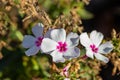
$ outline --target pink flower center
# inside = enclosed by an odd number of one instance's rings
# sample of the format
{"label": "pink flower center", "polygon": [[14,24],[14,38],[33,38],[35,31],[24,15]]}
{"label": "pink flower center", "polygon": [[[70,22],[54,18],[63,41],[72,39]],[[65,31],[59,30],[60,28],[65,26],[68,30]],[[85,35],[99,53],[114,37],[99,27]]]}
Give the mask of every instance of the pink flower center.
{"label": "pink flower center", "polygon": [[98,48],[93,44],[91,45],[90,46],[90,47],[93,52],[93,53],[97,53],[98,52]]}
{"label": "pink flower center", "polygon": [[61,52],[61,53],[66,51],[67,50],[67,46],[66,42],[62,43],[64,42],[58,42],[58,43],[57,47],[56,47],[59,52]]}
{"label": "pink flower center", "polygon": [[36,41],[35,42],[35,43],[38,48],[41,44],[43,39],[43,37],[38,37]]}

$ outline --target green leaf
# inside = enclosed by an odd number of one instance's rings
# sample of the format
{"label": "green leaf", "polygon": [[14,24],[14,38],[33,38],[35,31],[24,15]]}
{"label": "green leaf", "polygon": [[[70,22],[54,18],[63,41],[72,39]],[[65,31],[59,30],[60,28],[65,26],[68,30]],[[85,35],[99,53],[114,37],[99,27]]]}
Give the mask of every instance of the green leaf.
{"label": "green leaf", "polygon": [[93,14],[92,14],[86,10],[84,9],[79,9],[78,13],[82,19],[89,19],[93,18]]}
{"label": "green leaf", "polygon": [[23,40],[23,36],[21,32],[20,31],[16,31],[15,34],[15,35],[21,42]]}
{"label": "green leaf", "polygon": [[20,2],[20,0],[12,0],[17,4],[21,3]]}

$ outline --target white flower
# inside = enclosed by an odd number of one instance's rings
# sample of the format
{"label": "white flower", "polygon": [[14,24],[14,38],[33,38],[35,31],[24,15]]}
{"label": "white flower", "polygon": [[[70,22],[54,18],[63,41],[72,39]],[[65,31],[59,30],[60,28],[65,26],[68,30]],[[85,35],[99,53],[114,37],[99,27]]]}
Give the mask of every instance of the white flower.
{"label": "white flower", "polygon": [[38,53],[39,51],[40,49],[41,51],[41,45],[43,38],[48,36],[48,33],[50,33],[50,31],[47,32],[45,36],[43,36],[43,24],[39,23],[34,27],[33,26],[32,31],[35,36],[36,37],[34,37],[30,35],[25,35],[23,40],[22,45],[24,48],[29,48],[26,52],[25,50],[25,54],[28,56],[34,55]]}
{"label": "white flower", "polygon": [[70,78],[66,78],[63,80],[70,80]]}
{"label": "white flower", "polygon": [[70,32],[72,33],[68,34],[67,39],[66,37],[66,33],[64,29],[55,29],[51,31],[51,39],[47,38],[44,38],[42,43],[41,46],[41,50],[45,53],[51,52],[50,53],[50,54],[52,57],[54,62],[64,62],[66,57],[66,59],[69,59],[74,58],[79,56],[80,54],[80,50],[78,49],[80,48],[74,47],[78,45],[79,39],[78,35],[75,33]]}
{"label": "white flower", "polygon": [[94,30],[94,32],[93,30],[90,34],[90,39],[88,36],[86,32],[81,34],[80,36],[80,40],[81,44],[85,47],[87,51],[86,50],[86,55],[91,58],[93,59],[94,57],[92,56],[94,56],[98,59],[106,63],[110,60],[106,57],[101,54],[106,54],[111,52],[113,48],[113,46],[110,41],[100,45],[101,42],[103,38],[103,34]]}

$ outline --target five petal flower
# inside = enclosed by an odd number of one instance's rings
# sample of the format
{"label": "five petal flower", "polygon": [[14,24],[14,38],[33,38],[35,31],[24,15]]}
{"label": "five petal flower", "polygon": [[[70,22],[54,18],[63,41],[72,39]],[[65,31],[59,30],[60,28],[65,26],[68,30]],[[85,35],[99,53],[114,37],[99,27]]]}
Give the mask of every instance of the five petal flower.
{"label": "five petal flower", "polygon": [[106,57],[101,54],[106,54],[111,52],[113,48],[113,46],[111,42],[110,41],[105,43],[101,45],[99,44],[101,43],[103,38],[103,34],[94,30],[94,32],[93,30],[90,34],[90,39],[88,36],[86,32],[81,34],[80,36],[80,40],[81,44],[85,47],[87,51],[86,50],[86,55],[91,58],[94,58],[94,56],[98,59],[106,63],[110,60]]}
{"label": "five petal flower", "polygon": [[[43,34],[43,24],[39,23],[34,27],[33,26],[32,31],[35,37],[34,37],[30,35],[25,35],[23,40],[22,45],[24,48],[30,48],[24,53],[28,56],[29,56],[37,54],[39,51],[40,49],[41,51],[41,44],[44,37]],[[49,31],[45,34],[47,34],[51,31]],[[48,35],[44,36],[47,37],[47,36]]]}
{"label": "five petal flower", "polygon": [[64,29],[55,29],[51,31],[51,39],[49,38],[44,38],[41,45],[41,50],[45,53],[51,52],[50,53],[50,54],[52,57],[54,62],[64,62],[66,57],[67,60],[68,59],[74,58],[79,56],[80,55],[80,51],[79,48],[75,47],[78,45],[79,39],[78,35],[76,33],[72,33],[72,31],[66,38],[66,33]]}

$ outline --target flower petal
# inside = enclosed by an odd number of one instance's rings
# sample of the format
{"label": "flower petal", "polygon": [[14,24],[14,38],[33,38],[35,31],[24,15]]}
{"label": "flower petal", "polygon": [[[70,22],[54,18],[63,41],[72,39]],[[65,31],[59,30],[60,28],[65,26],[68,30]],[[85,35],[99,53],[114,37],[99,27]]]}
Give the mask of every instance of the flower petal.
{"label": "flower petal", "polygon": [[41,46],[41,50],[46,53],[50,52],[51,51],[56,49],[57,43],[55,41],[48,38],[44,38],[42,41]]}
{"label": "flower petal", "polygon": [[95,57],[99,60],[104,61],[102,62],[108,63],[109,61],[110,60],[106,57],[98,53],[94,55],[96,56]]}
{"label": "flower petal", "polygon": [[54,29],[49,29],[44,36],[44,38],[51,38],[51,31]]}
{"label": "flower petal", "polygon": [[66,78],[63,80],[70,80],[70,78]]}
{"label": "flower petal", "polygon": [[109,42],[111,41],[107,42],[99,46],[98,52],[104,54],[110,53],[113,49],[113,46],[111,42]]}
{"label": "flower petal", "polygon": [[25,35],[23,40],[22,45],[24,48],[28,48],[32,47],[35,43],[35,38],[33,36],[29,35]]}
{"label": "flower petal", "polygon": [[88,50],[86,52],[86,56],[92,58],[93,59],[94,58],[93,55],[94,54],[91,49],[87,48],[89,49],[85,49]]}
{"label": "flower petal", "polygon": [[37,37],[43,36],[43,24],[41,23],[39,23],[34,27],[32,29],[33,34]]}
{"label": "flower petal", "polygon": [[55,29],[51,31],[51,38],[57,42],[61,41],[64,42],[65,42],[66,38],[66,33],[64,29]]}
{"label": "flower petal", "polygon": [[83,32],[80,36],[80,41],[81,43],[84,47],[88,47],[89,49],[89,47],[91,43],[91,42],[86,32],[84,34]]}
{"label": "flower petal", "polygon": [[79,37],[77,33],[74,33],[72,32],[68,34],[67,37],[66,41],[69,47],[74,47],[78,45],[79,41]]}
{"label": "flower petal", "polygon": [[63,53],[63,56],[67,59],[76,58],[80,56],[80,49],[76,47],[72,48],[70,48],[66,51],[68,52]]}
{"label": "flower petal", "polygon": [[63,54],[58,52],[56,49],[55,51],[53,51],[50,55],[52,56],[53,62],[57,62],[55,63],[61,62],[65,62],[65,59],[63,58]]}
{"label": "flower petal", "polygon": [[25,53],[27,56],[31,56],[37,54],[40,49],[39,47],[34,46],[32,47],[25,52]]}
{"label": "flower petal", "polygon": [[103,38],[103,34],[94,30],[94,32],[93,30],[90,34],[90,38],[91,40],[96,46],[97,48],[99,46]]}

